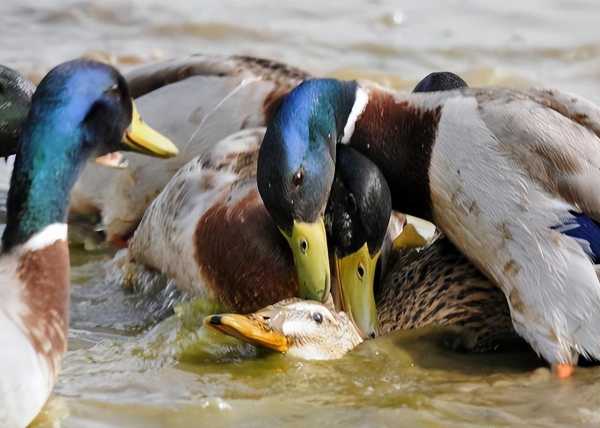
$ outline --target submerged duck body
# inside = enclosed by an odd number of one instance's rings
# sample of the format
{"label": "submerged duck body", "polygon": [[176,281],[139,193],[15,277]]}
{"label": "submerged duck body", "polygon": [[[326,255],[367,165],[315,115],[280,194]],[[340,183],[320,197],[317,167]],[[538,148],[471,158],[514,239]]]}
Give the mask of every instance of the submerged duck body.
{"label": "submerged duck body", "polygon": [[[377,310],[379,325],[378,335],[382,336],[393,332],[433,326],[452,327],[456,335],[451,344],[454,348],[471,352],[486,352],[495,350],[506,343],[515,343],[518,338],[512,326],[509,310],[503,293],[480,273],[446,238],[439,237],[422,249],[395,248],[390,266],[376,292]],[[331,304],[289,299],[247,315],[223,314],[208,316],[205,320],[205,325],[249,343],[287,354],[293,357],[310,360],[326,360],[340,358],[364,341],[360,333],[344,312],[336,312]]]}
{"label": "submerged duck body", "polygon": [[491,282],[445,237],[439,236],[424,247],[417,249],[396,248],[391,257],[390,268],[386,270],[382,281],[376,289],[376,299],[380,334],[386,334],[394,331],[415,329],[430,326],[450,326],[460,329],[463,340],[460,346],[468,351],[480,352],[492,350],[505,342],[518,338],[512,324],[509,310],[504,294],[495,284]]}
{"label": "submerged duck body", "polygon": [[[69,201],[69,193],[85,161],[90,158],[126,148],[120,140],[145,147],[146,143],[131,128],[133,106],[123,77],[113,68],[96,62],[76,60],[56,67],[42,80],[32,99],[31,109],[22,129],[7,202],[7,225],[2,237],[2,253],[0,257],[0,367],[4,368],[0,381],[0,426],[23,427],[30,423],[45,403],[54,385],[67,344],[69,296],[69,253],[67,239],[66,213]],[[173,154],[177,151],[163,136],[157,142]]]}
{"label": "submerged duck body", "polygon": [[[502,289],[508,301],[515,330],[552,364],[575,364],[578,354],[600,357],[600,342],[595,331],[600,322],[600,284],[594,266],[598,214],[596,176],[600,164],[599,139],[600,110],[590,102],[573,95],[548,90],[464,89],[434,93],[400,94],[364,83],[317,80],[304,82],[285,100],[269,129],[286,129],[284,133],[268,132],[259,157],[259,188],[269,211],[296,217],[296,211],[289,208],[290,195],[264,196],[263,189],[286,180],[306,158],[312,162],[324,155],[312,149],[312,144],[333,146],[337,143],[347,143],[376,163],[390,184],[394,209],[431,220],[481,271]],[[303,136],[302,131],[319,114],[324,134],[336,137],[328,141]],[[261,162],[280,152],[294,160],[275,171],[261,170]],[[316,174],[307,181],[311,193],[327,194],[332,184],[316,178],[324,174]],[[292,122],[286,115],[295,109],[304,112]]]}

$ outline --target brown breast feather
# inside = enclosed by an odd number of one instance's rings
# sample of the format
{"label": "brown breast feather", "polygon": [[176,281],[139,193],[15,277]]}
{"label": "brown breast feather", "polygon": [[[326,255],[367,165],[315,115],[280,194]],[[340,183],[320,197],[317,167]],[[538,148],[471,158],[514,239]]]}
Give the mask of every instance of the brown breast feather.
{"label": "brown breast feather", "polygon": [[198,222],[194,238],[196,252],[195,256],[208,287],[212,290],[219,301],[230,309],[244,313],[253,312],[265,306],[296,295],[298,288],[291,253],[287,244],[266,210],[255,186],[250,192],[233,203],[228,203],[224,200],[211,207]]}
{"label": "brown breast feather", "polygon": [[59,369],[60,360],[67,347],[70,278],[69,249],[67,243],[63,240],[59,240],[54,243],[39,250],[26,252],[20,256],[17,272],[17,277],[23,284],[23,300],[29,311],[24,315],[22,320],[33,346],[37,353],[45,358],[55,377]]}
{"label": "brown breast feather", "polygon": [[382,91],[371,90],[369,94],[369,102],[357,122],[355,130],[350,141],[350,145],[360,151],[376,163],[388,181],[392,192],[393,205],[395,210],[418,216],[427,219],[431,219],[431,206],[428,173],[432,149],[434,145],[441,113],[440,107],[429,110],[414,105],[407,101],[396,101],[393,95]]}

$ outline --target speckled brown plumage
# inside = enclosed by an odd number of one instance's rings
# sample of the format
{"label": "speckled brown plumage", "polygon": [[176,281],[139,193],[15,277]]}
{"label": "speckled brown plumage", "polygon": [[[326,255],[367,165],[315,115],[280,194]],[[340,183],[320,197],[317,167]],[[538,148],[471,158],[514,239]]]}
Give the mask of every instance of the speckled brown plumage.
{"label": "speckled brown plumage", "polygon": [[237,55],[232,57],[233,60],[237,62],[237,67],[239,71],[249,70],[256,74],[264,77],[265,79],[273,81],[281,85],[286,84],[291,80],[301,81],[310,77],[310,74],[296,67],[270,59],[249,56]]}
{"label": "speckled brown plumage", "polygon": [[196,75],[220,77],[244,75],[256,76],[263,80],[274,82],[279,87],[287,87],[291,88],[310,76],[306,71],[273,60],[246,56],[213,56],[197,54],[178,61],[158,65],[153,73],[150,66],[143,68],[143,72],[133,71],[127,75],[128,84],[132,97],[136,98],[169,84],[177,82]]}
{"label": "speckled brown plumage", "polygon": [[454,246],[447,238],[440,237],[425,248],[418,250],[398,250],[390,262],[391,268],[376,291],[376,296],[381,335],[395,330],[412,329],[433,325],[458,327],[466,333],[460,346],[471,351],[486,351],[495,348],[501,340],[517,338],[513,329],[509,311],[504,294],[475,268]]}

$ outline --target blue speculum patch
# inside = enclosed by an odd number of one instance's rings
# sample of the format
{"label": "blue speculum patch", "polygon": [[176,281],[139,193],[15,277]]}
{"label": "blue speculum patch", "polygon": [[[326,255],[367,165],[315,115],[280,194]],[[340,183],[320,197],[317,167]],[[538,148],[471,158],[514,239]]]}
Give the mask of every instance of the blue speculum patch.
{"label": "blue speculum patch", "polygon": [[585,214],[572,211],[570,211],[573,217],[564,222],[564,223],[551,228],[558,231],[577,240],[592,260],[594,264],[600,263],[600,224]]}

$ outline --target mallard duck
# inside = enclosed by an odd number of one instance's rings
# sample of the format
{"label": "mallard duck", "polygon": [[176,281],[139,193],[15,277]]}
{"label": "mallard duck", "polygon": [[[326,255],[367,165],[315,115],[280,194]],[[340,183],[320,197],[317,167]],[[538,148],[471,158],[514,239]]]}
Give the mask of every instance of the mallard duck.
{"label": "mallard duck", "polygon": [[107,239],[123,247],[139,223],[146,209],[178,170],[194,158],[209,152],[216,143],[240,130],[263,126],[282,96],[309,75],[301,70],[273,61],[251,57],[194,55],[186,58],[171,60],[141,67],[126,75],[131,92],[141,113],[158,131],[170,136],[180,150],[180,155],[157,165],[155,161],[136,155],[127,155],[128,167],[121,170],[107,169],[89,163],[74,188],[71,206],[71,215],[99,214]]}
{"label": "mallard duck", "polygon": [[[518,339],[512,325],[506,300],[502,292],[488,280],[445,238],[440,237],[421,249],[396,248],[393,253],[395,261],[385,274],[385,278],[377,288],[376,297],[380,336],[396,331],[433,326],[453,327],[453,340],[448,343],[452,348],[472,352],[487,352],[505,344],[513,345]],[[336,312],[330,300],[323,303],[293,299],[287,299],[248,315],[228,313],[205,317],[205,325],[246,342],[304,359],[314,359],[323,360],[340,358],[363,341],[363,337],[350,318],[343,312]]]}
{"label": "mallard duck", "polygon": [[67,342],[69,291],[69,254],[65,223],[70,191],[86,159],[126,148],[161,156],[175,155],[177,149],[166,139],[142,123],[136,115],[125,80],[114,68],[91,61],[77,60],[57,66],[46,75],[33,96],[30,111],[22,129],[7,202],[7,225],[2,237],[2,253],[0,260],[0,364],[4,371],[0,379],[0,426],[23,427],[33,419],[48,398],[56,379]]}
{"label": "mallard duck", "polygon": [[18,140],[22,124],[26,117],[30,107],[31,97],[35,89],[33,83],[28,80],[16,71],[10,68],[0,65],[0,157],[6,157],[15,153]]}
{"label": "mallard duck", "polygon": [[[181,154],[175,159],[155,165],[141,158],[129,157],[129,167],[121,171],[104,170],[84,175],[77,185],[71,206],[72,210],[101,210],[110,240],[122,241],[140,224],[129,246],[130,267],[144,265],[176,279],[177,286],[195,295],[206,294],[231,309],[249,311],[297,294],[306,297],[320,296],[330,289],[330,281],[327,254],[317,254],[315,249],[302,247],[302,237],[289,237],[298,241],[291,256],[300,273],[296,280],[287,250],[255,190],[255,160],[263,132],[251,127],[264,124],[281,97],[308,74],[272,61],[246,57],[193,57],[145,67],[129,76],[129,84],[140,108],[158,129],[169,133],[180,146]],[[366,334],[373,334],[375,317],[361,302],[348,312],[357,317]],[[369,285],[353,293],[373,308],[372,283],[374,265],[360,268],[369,275],[363,279]],[[101,186],[111,197],[79,197]],[[328,272],[319,278],[319,288],[307,289],[304,284],[312,284],[315,273]],[[379,250],[369,241],[369,257],[375,257]],[[145,209],[166,184],[165,189],[140,220]],[[186,160],[185,164],[168,185],[168,180]],[[165,112],[165,104],[178,106]],[[225,229],[232,234],[213,233]],[[240,128],[249,130],[235,134]],[[98,169],[89,165],[87,170]]]}
{"label": "mallard duck", "polygon": [[[322,218],[332,183],[336,144],[350,144],[378,165],[390,185],[394,209],[432,221],[482,272],[501,288],[507,298],[515,330],[552,366],[559,377],[570,376],[579,354],[600,358],[600,340],[596,331],[600,321],[600,284],[595,267],[598,253],[600,209],[594,183],[598,180],[600,120],[600,110],[586,99],[554,90],[462,89],[442,92],[407,94],[393,92],[364,82],[317,79],[306,81],[287,95],[270,122],[260,151],[258,163],[258,188],[267,208],[284,234],[294,233],[296,222],[313,224]],[[314,247],[327,245],[323,234],[308,244]]]}
{"label": "mallard duck", "polygon": [[[194,159],[179,170],[148,208],[129,243],[125,279],[134,284],[137,280],[138,266],[142,265],[175,280],[176,286],[190,295],[208,297],[230,310],[248,313],[286,298],[297,296],[311,297],[315,292],[304,287],[295,275],[294,264],[298,263],[264,207],[256,187],[256,162],[259,146],[264,134],[264,127],[238,132],[216,144],[202,156]],[[384,245],[387,229],[392,234],[396,233],[400,219],[394,218],[390,224],[390,193],[378,171],[371,162],[351,148],[342,148],[338,153],[338,170],[334,181],[336,190],[331,196],[326,224],[332,243],[332,259],[337,267],[335,272],[343,297],[339,302],[366,335],[375,335],[376,325],[373,285],[376,265]],[[328,263],[327,255],[315,254],[310,247],[299,251]],[[354,223],[362,225],[360,235],[354,234],[350,229]],[[320,284],[319,293],[329,292],[329,277],[326,284]],[[388,202],[386,206],[372,205],[373,200]]]}

